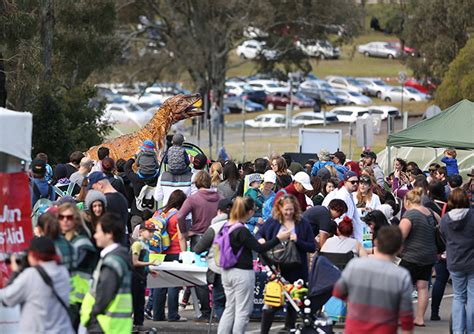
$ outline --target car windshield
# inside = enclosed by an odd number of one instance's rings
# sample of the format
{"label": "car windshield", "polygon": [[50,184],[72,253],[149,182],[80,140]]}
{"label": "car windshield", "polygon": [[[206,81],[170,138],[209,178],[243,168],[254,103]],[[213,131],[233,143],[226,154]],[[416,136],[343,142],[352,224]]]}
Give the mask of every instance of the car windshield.
{"label": "car windshield", "polygon": [[347,79],[347,82],[352,85],[360,86],[361,84],[361,83],[354,79]]}
{"label": "car windshield", "polygon": [[302,93],[297,93],[295,94],[294,95],[294,96],[300,99],[307,99],[308,97]]}
{"label": "car windshield", "polygon": [[380,86],[384,86],[386,85],[385,82],[384,82],[380,80],[374,80],[373,83]]}
{"label": "car windshield", "polygon": [[277,88],[280,86],[274,83],[268,83],[267,85],[266,83],[267,87],[272,88]]}
{"label": "car windshield", "polygon": [[355,92],[349,91],[351,92],[347,92],[352,96],[357,97],[361,97],[362,95],[362,94]]}
{"label": "car windshield", "polygon": [[139,108],[134,105],[131,104],[127,106],[129,111],[134,112],[139,112],[140,110],[140,108]]}
{"label": "car windshield", "polygon": [[328,98],[333,98],[337,97],[330,91],[326,90],[322,90],[320,91],[322,96]]}
{"label": "car windshield", "polygon": [[410,92],[415,94],[419,94],[420,92],[417,90],[411,87],[406,87],[406,90]]}
{"label": "car windshield", "polygon": [[319,44],[323,47],[325,47],[330,48],[331,46],[331,44],[327,41],[319,41]]}

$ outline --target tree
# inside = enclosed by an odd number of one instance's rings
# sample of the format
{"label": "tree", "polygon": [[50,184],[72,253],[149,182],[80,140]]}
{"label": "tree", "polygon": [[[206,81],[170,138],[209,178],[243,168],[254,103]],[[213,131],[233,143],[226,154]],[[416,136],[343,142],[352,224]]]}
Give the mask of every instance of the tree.
{"label": "tree", "polygon": [[458,55],[450,65],[441,84],[436,91],[435,98],[437,104],[444,109],[458,102],[463,99],[468,99],[474,102],[474,38],[470,38],[466,45],[461,50]]}
{"label": "tree", "polygon": [[410,7],[410,14],[407,19],[403,35],[409,45],[417,49],[421,56],[420,58],[412,57],[408,59],[408,66],[413,69],[415,76],[420,77],[430,77],[436,80],[441,81],[448,69],[448,65],[452,62],[459,52],[460,49],[464,47],[468,39],[468,29],[474,26],[474,7],[471,0],[433,0],[429,1],[417,0],[412,0]]}
{"label": "tree", "polygon": [[[94,89],[86,81],[94,71],[105,67],[114,62],[119,50],[119,44],[115,34],[116,14],[114,1],[110,0],[97,1],[87,0],[70,1],[36,0],[2,0],[0,4],[0,37],[0,51],[3,51],[7,84],[9,94],[7,103],[9,108],[16,110],[27,110],[33,113],[33,152],[44,151],[49,154],[53,162],[66,160],[71,151],[79,149],[84,150],[91,146],[99,144],[111,128],[102,121],[103,109],[95,108],[90,102],[95,94]],[[2,90],[2,83],[0,79],[0,93]]]}

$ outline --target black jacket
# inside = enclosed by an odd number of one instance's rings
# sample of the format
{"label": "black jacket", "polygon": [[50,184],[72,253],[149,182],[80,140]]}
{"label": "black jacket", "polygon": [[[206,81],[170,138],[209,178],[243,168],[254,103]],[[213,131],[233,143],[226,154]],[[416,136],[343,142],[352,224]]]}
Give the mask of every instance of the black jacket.
{"label": "black jacket", "polygon": [[[155,187],[157,183],[158,176],[152,178],[144,179],[140,178],[133,170],[132,167],[135,162],[135,159],[131,158],[126,163],[124,166],[125,175],[130,181],[133,188],[134,197],[138,197],[143,186],[148,185]],[[131,213],[132,215],[136,215],[141,216],[143,212],[137,209],[135,200],[132,200]]]}

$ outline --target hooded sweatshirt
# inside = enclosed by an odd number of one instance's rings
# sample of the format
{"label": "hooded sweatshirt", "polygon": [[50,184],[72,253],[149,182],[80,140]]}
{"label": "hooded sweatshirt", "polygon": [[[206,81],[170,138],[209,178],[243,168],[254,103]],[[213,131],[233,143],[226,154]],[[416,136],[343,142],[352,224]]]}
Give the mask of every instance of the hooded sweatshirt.
{"label": "hooded sweatshirt", "polygon": [[[189,232],[189,236],[196,235],[200,235],[204,234],[210,225],[212,219],[216,216],[218,204],[223,197],[214,189],[208,189],[201,188],[197,192],[186,199],[178,213],[178,218],[180,231],[184,234]],[[192,213],[192,224],[189,230],[186,222],[186,216],[190,213]]]}
{"label": "hooded sweatshirt", "polygon": [[470,273],[474,272],[474,209],[464,208],[466,209],[454,209],[448,212],[441,220],[441,231],[446,241],[447,267],[450,272],[463,272]]}

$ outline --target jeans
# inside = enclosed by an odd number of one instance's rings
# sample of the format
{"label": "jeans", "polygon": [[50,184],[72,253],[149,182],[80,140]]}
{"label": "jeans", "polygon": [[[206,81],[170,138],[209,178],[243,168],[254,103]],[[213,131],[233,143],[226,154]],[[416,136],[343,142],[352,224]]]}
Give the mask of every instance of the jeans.
{"label": "jeans", "polygon": [[435,281],[433,285],[432,292],[431,315],[439,315],[439,310],[442,299],[445,289],[447,283],[449,278],[449,272],[446,265],[446,260],[439,260],[435,265],[436,277]]}
{"label": "jeans", "polygon": [[453,334],[464,334],[466,329],[468,334],[474,333],[474,272],[469,273],[459,272],[451,272],[451,276],[453,284],[453,288],[454,296],[452,306],[452,326]]}
{"label": "jeans", "polygon": [[133,274],[132,277],[132,295],[133,311],[134,315],[133,324],[135,325],[142,326],[144,323],[144,318],[145,298],[146,282],[146,278],[145,280],[137,275]]}
{"label": "jeans", "polygon": [[[209,292],[208,285],[203,285],[201,286],[196,286],[196,292],[200,305],[200,311],[202,315],[200,315],[204,318],[210,318],[211,310],[210,305]],[[201,239],[202,235],[193,235],[191,238],[191,249],[193,250],[195,246],[199,241]]]}
{"label": "jeans", "polygon": [[225,307],[226,299],[224,291],[224,288],[222,284],[222,279],[221,275],[217,274],[216,274],[214,279],[212,291],[212,301],[214,310],[217,320],[220,320],[224,311]]}
{"label": "jeans", "polygon": [[218,327],[218,334],[243,334],[249,321],[249,317],[253,309],[253,305],[255,281],[255,274],[253,270],[246,270],[234,268],[227,270],[223,270],[222,275],[222,282],[224,287],[226,299],[226,306]]}
{"label": "jeans", "polygon": [[[169,288],[157,288],[153,289],[153,320],[156,321],[161,320],[165,320],[165,309],[166,297],[168,304],[168,320],[172,321],[180,319],[178,312],[178,303],[179,293],[180,287],[171,287]],[[179,254],[167,254],[164,261],[170,262],[179,259]]]}

